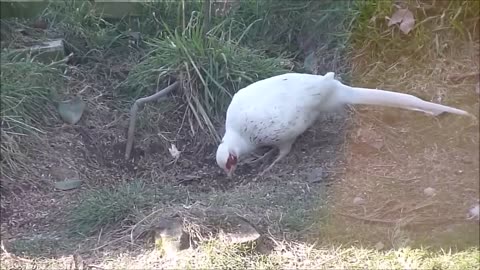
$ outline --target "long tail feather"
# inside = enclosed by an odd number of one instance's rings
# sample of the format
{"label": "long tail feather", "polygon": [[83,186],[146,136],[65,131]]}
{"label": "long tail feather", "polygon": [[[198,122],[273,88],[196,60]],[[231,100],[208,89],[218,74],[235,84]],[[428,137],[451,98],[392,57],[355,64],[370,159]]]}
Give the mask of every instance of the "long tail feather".
{"label": "long tail feather", "polygon": [[365,88],[351,87],[340,83],[342,93],[341,98],[347,103],[354,104],[375,105],[400,108],[417,111],[421,111],[428,114],[437,115],[446,112],[460,115],[473,116],[473,115],[463,110],[462,110],[448,106],[425,101],[419,98],[409,94],[395,92],[383,90],[371,89]]}

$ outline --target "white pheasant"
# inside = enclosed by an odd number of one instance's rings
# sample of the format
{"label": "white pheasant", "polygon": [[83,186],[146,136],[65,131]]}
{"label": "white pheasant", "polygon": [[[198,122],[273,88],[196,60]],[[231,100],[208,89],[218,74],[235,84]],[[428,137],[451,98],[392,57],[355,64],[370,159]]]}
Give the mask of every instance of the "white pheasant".
{"label": "white pheasant", "polygon": [[240,159],[262,146],[275,146],[279,151],[277,158],[260,175],[271,169],[275,164],[289,153],[296,138],[308,129],[315,121],[320,113],[331,111],[346,104],[358,104],[387,106],[419,111],[433,115],[437,115],[446,112],[462,115],[474,116],[467,112],[459,109],[425,101],[412,95],[382,90],[352,87],[343,84],[334,78],[334,72],[329,72],[323,76],[319,75],[291,73],[276,76],[256,82],[238,91],[234,96],[228,108],[226,116],[226,130],[216,154],[217,163],[230,177],[235,170]]}

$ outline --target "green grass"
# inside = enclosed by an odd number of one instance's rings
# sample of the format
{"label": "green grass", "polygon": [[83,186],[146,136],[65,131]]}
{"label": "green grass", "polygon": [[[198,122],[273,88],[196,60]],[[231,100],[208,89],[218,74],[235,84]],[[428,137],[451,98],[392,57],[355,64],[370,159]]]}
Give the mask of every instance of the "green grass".
{"label": "green grass", "polygon": [[1,56],[1,80],[2,84],[1,95],[1,114],[2,126],[1,141],[2,156],[1,165],[4,176],[6,176],[2,185],[6,185],[15,184],[15,180],[9,176],[20,169],[25,169],[28,167],[24,162],[24,150],[20,146],[19,138],[28,134],[37,134],[42,133],[41,126],[56,118],[52,110],[54,104],[54,100],[64,85],[65,81],[60,69],[55,65],[48,65],[35,61],[29,57],[26,58],[14,53],[3,52]]}
{"label": "green grass", "polygon": [[142,182],[133,182],[114,189],[108,188],[104,188],[92,191],[86,194],[79,204],[74,207],[70,212],[68,219],[70,226],[71,233],[88,236],[96,233],[101,229],[106,228],[111,225],[118,225],[119,222],[128,222],[130,216],[132,216],[139,210],[152,205],[155,200],[155,194],[148,191]]}
{"label": "green grass", "polygon": [[289,61],[280,57],[274,58],[269,58],[259,51],[241,46],[235,40],[229,39],[222,33],[214,33],[204,38],[200,19],[193,15],[186,28],[183,32],[176,30],[167,31],[163,37],[150,40],[150,53],[130,73],[124,85],[124,94],[134,97],[145,95],[155,89],[161,89],[172,79],[180,81],[184,98],[197,123],[214,137],[218,137],[213,124],[214,118],[225,112],[232,95],[238,90],[258,80],[272,76],[288,72],[287,65]]}

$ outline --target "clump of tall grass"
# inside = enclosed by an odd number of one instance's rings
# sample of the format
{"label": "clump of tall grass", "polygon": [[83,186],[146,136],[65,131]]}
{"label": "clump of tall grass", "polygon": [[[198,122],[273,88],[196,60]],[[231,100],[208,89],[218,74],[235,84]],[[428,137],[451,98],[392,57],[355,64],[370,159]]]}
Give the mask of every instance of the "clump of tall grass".
{"label": "clump of tall grass", "polygon": [[320,1],[282,1],[268,0],[262,1],[249,0],[245,1],[240,1],[237,9],[231,14],[230,18],[237,22],[237,32],[243,32],[246,27],[250,28],[242,40],[245,45],[261,48],[271,53],[288,51],[297,54],[301,51],[307,51],[317,44],[327,44],[333,46],[339,41],[343,43],[338,37],[345,34],[345,29],[339,29],[347,20],[351,19],[353,14],[350,7],[352,1],[336,1],[332,0]]}
{"label": "clump of tall grass", "polygon": [[23,162],[24,155],[19,144],[19,137],[31,134],[37,134],[42,132],[39,127],[46,123],[48,118],[56,117],[52,114],[52,99],[62,86],[64,77],[59,69],[51,65],[47,65],[29,58],[21,58],[17,55],[12,53],[2,52],[1,57],[1,71],[0,75],[2,84],[1,91],[1,167],[3,180],[3,184],[8,184],[14,180],[10,177],[12,173],[27,167]]}
{"label": "clump of tall grass", "polygon": [[219,138],[214,128],[214,118],[225,111],[232,96],[236,91],[258,80],[280,74],[288,72],[287,64],[290,60],[279,57],[269,58],[264,53],[240,45],[226,33],[215,27],[205,37],[202,26],[200,13],[194,13],[183,31],[177,29],[173,30],[167,29],[166,33],[160,38],[149,40],[150,52],[130,73],[124,85],[126,90],[124,93],[134,97],[146,94],[157,88],[161,89],[170,78],[175,78],[181,82],[181,90],[192,114],[199,126],[216,138]]}

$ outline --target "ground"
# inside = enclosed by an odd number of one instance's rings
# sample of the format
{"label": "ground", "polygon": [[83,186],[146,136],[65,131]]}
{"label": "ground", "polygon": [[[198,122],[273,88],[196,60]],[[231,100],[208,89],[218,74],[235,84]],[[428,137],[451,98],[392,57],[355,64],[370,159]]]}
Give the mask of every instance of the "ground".
{"label": "ground", "polygon": [[[141,112],[132,160],[125,161],[124,156],[129,104],[117,102],[111,89],[121,81],[130,66],[118,59],[103,63],[90,63],[70,67],[67,93],[82,93],[87,102],[88,109],[80,122],[72,127],[59,121],[45,128],[46,135],[24,141],[30,150],[31,170],[18,177],[35,178],[39,183],[37,188],[28,188],[2,197],[2,239],[6,250],[24,259],[17,258],[19,265],[56,268],[70,265],[73,254],[79,254],[88,264],[107,269],[124,267],[133,268],[170,266],[185,267],[321,267],[418,267],[419,259],[429,256],[409,251],[413,247],[425,246],[452,250],[456,255],[443,262],[439,256],[434,263],[445,265],[457,256],[461,262],[464,250],[478,246],[479,221],[466,219],[469,208],[479,199],[479,121],[455,115],[432,117],[415,112],[388,108],[356,107],[326,115],[296,141],[293,151],[265,177],[256,179],[261,165],[246,165],[239,167],[235,178],[229,180],[216,165],[214,156],[217,144],[197,130],[195,134],[184,121],[184,106],[179,97],[149,105]],[[475,87],[479,77],[454,80],[447,75],[478,72],[478,43],[468,43],[457,53],[414,67],[401,59],[389,67],[379,63],[363,72],[361,60],[352,67],[360,74],[352,83],[360,86],[406,91],[430,100],[462,108],[478,116],[479,104]],[[186,220],[196,211],[204,211],[206,223],[221,211],[235,213],[251,222],[264,239],[254,251],[238,248],[228,252],[219,245],[203,245],[197,250],[188,250],[178,262],[158,257],[147,243],[133,240],[134,229],[153,214],[178,215]],[[143,205],[114,224],[84,229],[85,236],[68,234],[74,219],[83,213],[77,207],[92,198],[92,192],[109,190],[113,193],[125,186],[138,185],[133,198]],[[84,182],[81,188],[68,191],[54,191],[53,183],[71,173],[78,174]],[[397,259],[385,264],[370,258],[378,252]],[[219,252],[251,260],[232,262],[213,255]],[[180,158],[175,162],[167,150],[173,143],[181,152]],[[425,195],[425,188],[435,188],[434,196]],[[107,204],[98,193],[95,205]],[[338,250],[332,246],[345,245],[346,249]],[[478,259],[467,265],[478,265]]]}

